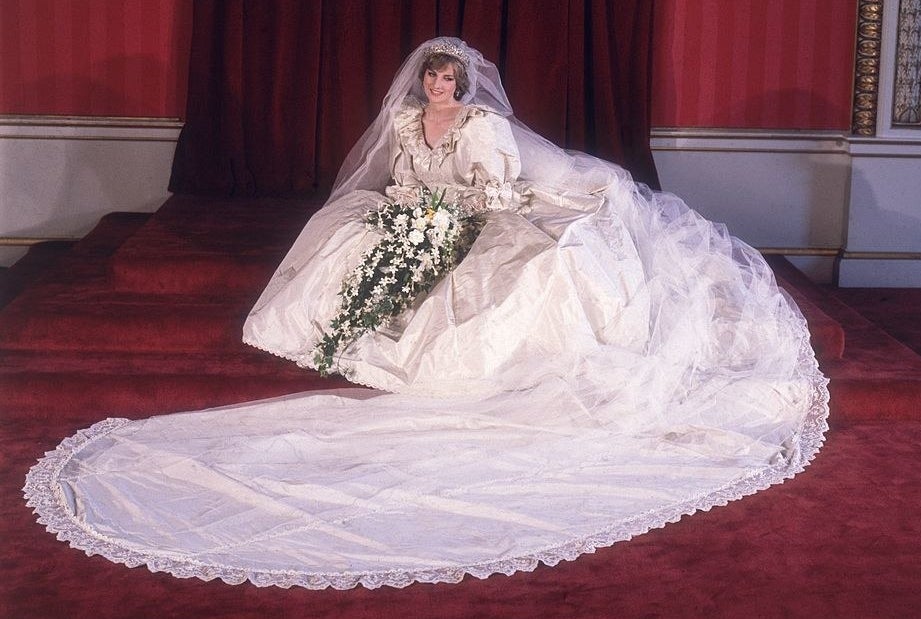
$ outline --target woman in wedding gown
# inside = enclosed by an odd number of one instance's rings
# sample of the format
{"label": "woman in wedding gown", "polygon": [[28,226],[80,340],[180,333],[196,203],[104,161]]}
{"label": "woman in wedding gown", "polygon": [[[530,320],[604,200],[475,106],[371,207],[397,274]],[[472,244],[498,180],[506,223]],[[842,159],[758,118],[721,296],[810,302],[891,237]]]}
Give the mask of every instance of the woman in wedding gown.
{"label": "woman in wedding gown", "polygon": [[375,388],[305,393],[242,405],[133,421],[109,419],[64,441],[29,472],[25,494],[47,528],[75,547],[124,563],[185,576],[269,585],[343,588],[461,580],[554,564],[765,488],[801,471],[820,448],[826,428],[828,393],[810,346],[805,322],[757,253],[668,194],[650,192],[613,164],[555,147],[514,119],[495,67],[458,39],[442,38],[423,43],[400,68],[378,116],[345,161],[327,205],[310,220],[246,320],[244,342],[313,368],[315,346],[338,308],[340,284],[379,237],[363,221],[383,201],[417,200],[423,188],[440,193],[483,219],[482,229],[463,261],[399,317],[355,340],[336,356],[337,368],[354,382]]}

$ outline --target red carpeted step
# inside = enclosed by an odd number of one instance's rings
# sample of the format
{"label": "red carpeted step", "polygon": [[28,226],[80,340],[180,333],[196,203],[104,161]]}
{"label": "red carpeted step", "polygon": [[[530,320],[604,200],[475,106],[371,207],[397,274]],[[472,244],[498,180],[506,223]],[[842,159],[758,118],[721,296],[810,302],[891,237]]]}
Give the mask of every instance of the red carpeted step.
{"label": "red carpeted step", "polygon": [[115,373],[87,373],[23,372],[12,374],[0,374],[0,410],[29,414],[34,420],[49,416],[58,419],[96,419],[112,416],[139,418],[153,415],[215,407],[311,390],[356,387],[340,377],[323,378],[313,371],[300,370],[298,374],[282,374],[278,375],[161,373],[145,374]]}
{"label": "red carpeted step", "polygon": [[110,255],[152,218],[152,213],[130,212],[113,212],[102,217],[96,227],[77,243],[74,249],[75,254],[87,256],[105,257]]}
{"label": "red carpeted step", "polygon": [[48,241],[31,246],[27,253],[9,268],[0,273],[0,308],[5,306],[25,288],[39,279],[58,264],[61,259],[70,252],[75,243],[74,241]]}
{"label": "red carpeted step", "polygon": [[66,279],[73,277],[75,269],[84,272],[94,268],[99,269],[106,259],[150,218],[150,213],[137,213],[117,212],[105,215],[87,235],[78,241],[51,241],[36,245],[5,273],[0,288],[0,308],[5,306],[23,291],[51,278]]}
{"label": "red carpeted step", "polygon": [[[75,243],[66,243],[59,256],[51,262],[45,262],[45,267],[38,271],[27,266],[30,272],[26,277],[27,279],[17,292],[24,295],[32,295],[37,289],[40,294],[47,295],[45,289],[49,288],[68,289],[76,283],[81,283],[88,278],[101,277],[106,273],[107,261],[120,245],[140,228],[152,215],[148,213],[116,212],[104,216],[92,231]],[[5,303],[0,303],[0,308],[4,307]]]}
{"label": "red carpeted step", "polygon": [[190,198],[186,196],[175,196],[162,206],[155,218],[118,251],[111,264],[114,285],[126,291],[198,294],[221,290],[239,293],[252,293],[260,291],[310,216],[321,203],[316,201],[269,199],[232,200]]}
{"label": "red carpeted step", "polygon": [[160,292],[172,294],[184,293],[189,294],[213,293],[219,291],[238,294],[261,290],[266,285],[283,254],[273,253],[266,255],[224,255],[183,253],[174,255],[162,254],[155,257],[140,254],[120,256],[112,265],[113,285],[122,290],[150,293]]}
{"label": "red carpeted step", "polygon": [[854,311],[844,305],[838,306],[830,299],[825,307],[841,322],[846,332],[847,343],[842,359],[821,360],[821,367],[831,381],[830,387],[835,414],[832,423],[846,423],[881,420],[896,420],[921,419],[921,357]]}
{"label": "red carpeted step", "polygon": [[170,353],[166,352],[122,351],[115,354],[105,351],[78,350],[74,351],[21,350],[5,349],[0,354],[0,376],[21,372],[40,372],[96,374],[174,374],[179,373],[266,376],[300,376],[304,371],[292,363],[249,346],[244,346],[237,351]]}
{"label": "red carpeted step", "polygon": [[831,421],[838,424],[868,421],[921,419],[921,357],[851,309],[845,306],[837,307],[829,301],[828,308],[841,320],[846,332],[847,344],[843,358],[821,361],[821,368],[829,378],[834,414]]}
{"label": "red carpeted step", "polygon": [[840,288],[829,290],[833,296],[853,309],[917,353],[921,355],[921,288]]}
{"label": "red carpeted step", "polygon": [[247,311],[232,304],[185,299],[180,302],[146,303],[127,298],[123,301],[109,300],[79,304],[59,303],[19,303],[15,301],[6,308],[0,321],[0,347],[19,350],[154,351],[189,352],[241,348],[240,335]]}
{"label": "red carpeted step", "polygon": [[[843,333],[843,354],[836,356],[820,355],[820,366],[830,380],[831,405],[832,413],[830,424],[837,425],[882,420],[921,420],[921,357],[850,307],[840,301],[826,289],[813,283],[784,258],[771,255],[768,260],[781,282],[790,290],[798,291],[797,301],[804,301],[804,313],[809,321],[807,302],[819,306],[825,317],[839,326]],[[810,332],[814,326],[810,320]]]}

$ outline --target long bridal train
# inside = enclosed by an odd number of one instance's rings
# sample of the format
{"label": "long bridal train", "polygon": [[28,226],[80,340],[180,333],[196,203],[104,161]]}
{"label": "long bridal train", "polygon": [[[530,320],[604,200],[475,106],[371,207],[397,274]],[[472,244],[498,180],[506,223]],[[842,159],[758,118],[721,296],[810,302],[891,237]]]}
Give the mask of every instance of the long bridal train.
{"label": "long bridal train", "polygon": [[[619,166],[557,148],[515,121],[494,65],[456,39],[438,39],[418,47],[397,74],[380,114],[346,160],[328,203],[310,220],[267,286],[243,329],[246,342],[312,368],[315,343],[337,308],[340,282],[375,239],[361,220],[379,202],[422,187],[441,192],[485,217],[482,229],[463,261],[399,318],[347,346],[336,360],[352,381],[376,388],[295,394],[265,401],[139,420],[107,419],[67,439],[30,470],[24,493],[43,524],[74,547],[119,562],[185,577],[315,588],[446,582],[555,564],[768,487],[802,471],[822,445],[828,412],[827,382],[818,369],[805,321],[758,253],[690,209],[677,197],[638,186]],[[435,76],[466,69],[470,89],[458,99],[456,121],[439,143],[429,146],[424,139],[420,67],[437,53],[448,57]]]}
{"label": "long bridal train", "polygon": [[[560,220],[554,247],[523,258],[504,298],[515,305],[560,283],[563,291],[580,290],[583,282],[611,291],[629,286],[646,322],[614,302],[614,327],[601,339],[587,322],[546,335],[568,344],[551,355],[522,349],[497,377],[484,376],[484,394],[441,398],[358,389],[304,394],[231,407],[133,421],[108,419],[66,440],[31,470],[25,487],[28,500],[48,529],[77,548],[118,562],[182,576],[266,585],[340,588],[459,581],[466,573],[479,577],[554,564],[781,482],[802,470],[820,448],[826,428],[828,393],[809,344],[805,323],[757,254],[664,193],[652,195],[630,183],[629,200]],[[439,305],[464,286],[460,268],[430,293]],[[579,304],[566,293],[547,299],[546,310],[575,311]],[[523,306],[512,305],[505,329],[527,328]],[[538,209],[519,217],[523,227],[542,217]],[[621,259],[606,259],[599,247],[616,248]],[[505,231],[509,214],[497,219],[496,227]],[[630,230],[610,237],[602,230]],[[455,303],[476,302],[461,294]],[[502,324],[487,337],[501,337]]]}

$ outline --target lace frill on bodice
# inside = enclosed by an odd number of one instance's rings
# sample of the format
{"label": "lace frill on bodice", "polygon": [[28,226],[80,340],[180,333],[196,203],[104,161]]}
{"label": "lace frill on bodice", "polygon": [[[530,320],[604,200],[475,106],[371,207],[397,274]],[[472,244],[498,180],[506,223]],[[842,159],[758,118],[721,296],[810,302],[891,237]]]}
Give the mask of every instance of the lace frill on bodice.
{"label": "lace frill on bodice", "polygon": [[468,214],[506,209],[525,213],[529,207],[529,198],[523,184],[515,182],[520,170],[517,151],[508,123],[493,111],[472,105],[462,107],[451,126],[437,143],[431,146],[426,142],[422,118],[425,108],[416,101],[409,100],[395,117],[394,125],[399,147],[394,153],[393,174],[394,184],[387,187],[385,192],[389,198],[398,201],[416,201],[423,185],[433,191],[447,191],[446,198],[457,201]]}
{"label": "lace frill on bodice", "polygon": [[448,155],[454,152],[463,127],[471,117],[483,118],[488,113],[484,109],[473,106],[463,106],[458,113],[452,125],[435,145],[431,146],[426,142],[422,120],[425,107],[417,102],[408,101],[404,108],[399,112],[394,121],[395,130],[398,135],[402,151],[412,157],[415,169],[431,169],[435,166],[440,167]]}

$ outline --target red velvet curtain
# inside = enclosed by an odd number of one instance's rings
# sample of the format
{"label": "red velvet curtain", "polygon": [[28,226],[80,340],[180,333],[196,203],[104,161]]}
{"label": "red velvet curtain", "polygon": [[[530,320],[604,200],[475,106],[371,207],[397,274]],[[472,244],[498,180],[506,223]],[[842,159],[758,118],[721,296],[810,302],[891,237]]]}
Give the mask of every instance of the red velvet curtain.
{"label": "red velvet curtain", "polygon": [[302,195],[328,190],[346,153],[376,114],[382,98],[403,58],[423,40],[439,35],[460,36],[498,65],[517,117],[561,146],[586,151],[627,166],[638,180],[659,186],[648,143],[649,132],[652,0],[320,0],[304,2],[297,0],[198,0],[194,3],[192,51],[186,124],[177,148],[170,187],[171,191],[223,195]]}

